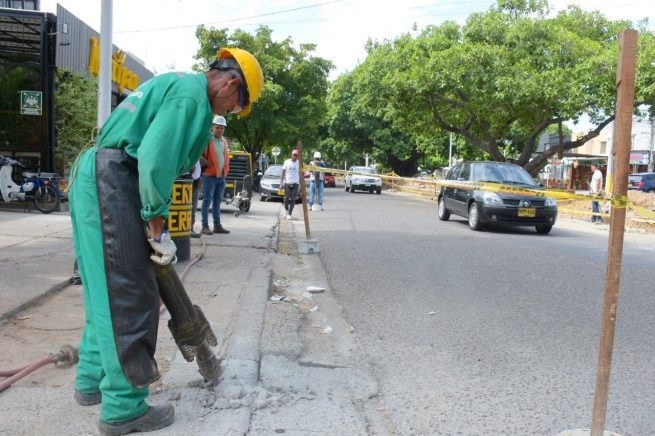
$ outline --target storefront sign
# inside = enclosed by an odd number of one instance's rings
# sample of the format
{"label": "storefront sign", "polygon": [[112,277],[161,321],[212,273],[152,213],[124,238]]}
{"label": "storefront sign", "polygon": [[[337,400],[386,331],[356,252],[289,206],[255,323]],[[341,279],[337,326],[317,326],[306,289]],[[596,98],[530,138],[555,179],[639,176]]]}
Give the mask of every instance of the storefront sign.
{"label": "storefront sign", "polygon": [[645,165],[649,163],[649,152],[647,151],[631,151],[630,154],[630,164],[632,164]]}
{"label": "storefront sign", "polygon": [[[125,64],[126,55],[120,50],[118,50],[112,54],[112,81],[117,84],[119,93],[126,89],[133,91],[139,86],[139,75],[126,67]],[[91,46],[89,64],[89,72],[97,76],[99,75],[100,52],[99,42],[97,37],[92,37],[90,42]]]}
{"label": "storefront sign", "polygon": [[42,115],[42,91],[32,91],[20,90],[20,111],[21,115]]}

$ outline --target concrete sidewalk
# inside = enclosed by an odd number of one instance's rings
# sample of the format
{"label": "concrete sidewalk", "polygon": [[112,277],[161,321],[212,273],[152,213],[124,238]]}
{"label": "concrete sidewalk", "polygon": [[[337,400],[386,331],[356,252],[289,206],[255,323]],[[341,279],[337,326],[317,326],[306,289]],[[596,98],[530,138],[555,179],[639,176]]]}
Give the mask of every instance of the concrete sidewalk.
{"label": "concrete sidewalk", "polygon": [[16,210],[14,211],[0,211],[0,321],[8,317],[48,294],[64,289],[73,273],[74,256],[70,218],[67,213],[56,213],[45,215],[38,212],[26,213]]}
{"label": "concrete sidewalk", "polygon": [[[214,414],[213,423],[220,422],[221,430],[214,424],[208,434],[244,433],[248,429],[250,417],[243,409],[229,407],[231,401],[238,401],[259,382],[259,345],[271,280],[272,258],[276,244],[279,203],[258,203],[247,213],[235,218],[233,206],[222,207],[222,224],[232,232],[227,235],[214,235],[192,240],[192,259],[204,250],[204,257],[189,269],[183,282],[193,302],[202,308],[220,342],[215,351],[223,360],[224,374],[217,388],[202,387],[195,362],[186,362],[181,356],[167,328],[167,313],[160,319],[157,359],[162,379],[151,386],[150,404],[172,402],[176,408],[176,423],[160,434],[203,434],[203,419],[218,398],[228,406]],[[38,360],[65,343],[77,345],[84,321],[81,286],[68,285],[74,259],[69,215],[65,213],[47,215],[0,210],[0,246],[4,249],[0,266],[0,317],[5,319],[0,324],[0,370],[16,368]],[[62,369],[49,365],[18,382],[0,394],[0,434],[26,435],[97,434],[98,407],[79,407],[73,399],[74,368]],[[187,265],[180,264],[176,266],[180,274]]]}

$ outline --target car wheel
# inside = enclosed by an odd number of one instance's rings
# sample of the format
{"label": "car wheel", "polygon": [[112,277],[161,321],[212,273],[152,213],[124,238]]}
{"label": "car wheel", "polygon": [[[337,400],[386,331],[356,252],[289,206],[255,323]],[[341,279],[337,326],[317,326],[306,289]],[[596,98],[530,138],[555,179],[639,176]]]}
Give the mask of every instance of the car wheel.
{"label": "car wheel", "polygon": [[348,185],[345,185],[345,191],[348,192],[349,192],[349,188]]}
{"label": "car wheel", "polygon": [[482,224],[480,223],[479,208],[477,204],[474,201],[469,207],[468,216],[468,220],[469,226],[473,231],[478,231],[482,229]]}
{"label": "car wheel", "polygon": [[376,194],[381,194],[381,188],[379,188],[376,190]]}
{"label": "car wheel", "polygon": [[263,202],[266,201],[266,196],[260,194],[259,198],[261,199],[259,200]]}
{"label": "car wheel", "polygon": [[547,234],[551,231],[552,227],[552,225],[538,225],[534,228],[536,228],[537,233],[542,234]]}
{"label": "car wheel", "polygon": [[439,220],[444,221],[448,221],[450,217],[450,211],[446,208],[445,201],[443,197],[441,197],[438,204],[438,216]]}
{"label": "car wheel", "polygon": [[352,185],[350,188],[350,192],[353,193],[355,193],[355,189]]}
{"label": "car wheel", "polygon": [[374,190],[372,189],[370,189],[369,192],[371,194],[373,194]]}
{"label": "car wheel", "polygon": [[655,189],[651,189],[653,188],[649,189],[646,191],[649,193],[655,193]]}

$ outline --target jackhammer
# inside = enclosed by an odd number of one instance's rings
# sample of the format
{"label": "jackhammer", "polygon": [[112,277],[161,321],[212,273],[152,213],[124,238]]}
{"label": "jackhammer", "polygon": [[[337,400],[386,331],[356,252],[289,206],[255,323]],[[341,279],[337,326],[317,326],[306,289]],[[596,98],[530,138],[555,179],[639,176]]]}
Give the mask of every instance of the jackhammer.
{"label": "jackhammer", "polygon": [[217,384],[221,374],[220,362],[210,348],[218,346],[218,341],[201,309],[192,303],[173,266],[168,265],[164,266],[157,266],[157,278],[160,296],[171,316],[168,325],[174,339],[186,361],[190,362],[195,359],[198,365],[200,374],[208,381]]}

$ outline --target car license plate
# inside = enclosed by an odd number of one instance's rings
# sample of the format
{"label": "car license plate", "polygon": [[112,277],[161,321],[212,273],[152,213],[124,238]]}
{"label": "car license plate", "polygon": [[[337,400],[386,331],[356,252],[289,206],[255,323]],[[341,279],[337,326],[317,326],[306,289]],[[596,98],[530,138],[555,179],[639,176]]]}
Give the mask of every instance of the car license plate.
{"label": "car license plate", "polygon": [[280,189],[278,190],[277,191],[277,195],[282,196],[286,195],[285,194],[284,190]]}
{"label": "car license plate", "polygon": [[518,211],[518,217],[527,217],[534,218],[536,215],[536,209],[534,208],[519,208]]}

